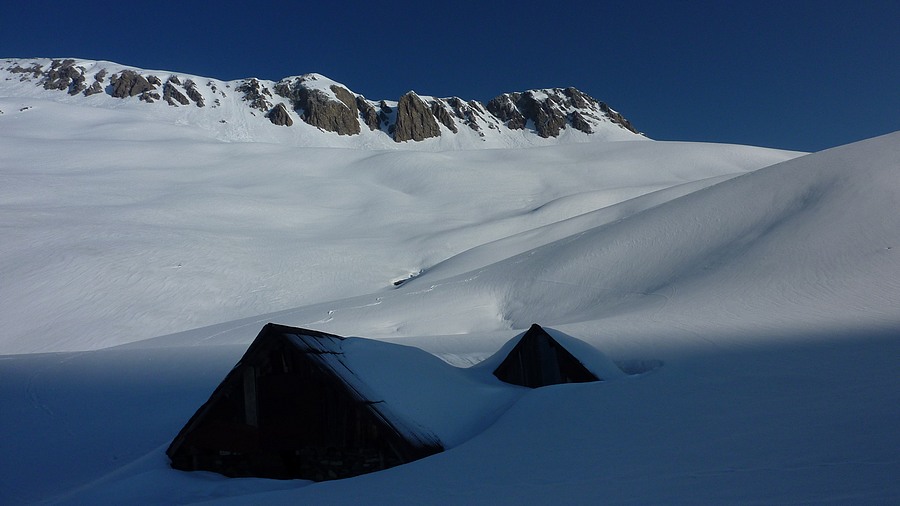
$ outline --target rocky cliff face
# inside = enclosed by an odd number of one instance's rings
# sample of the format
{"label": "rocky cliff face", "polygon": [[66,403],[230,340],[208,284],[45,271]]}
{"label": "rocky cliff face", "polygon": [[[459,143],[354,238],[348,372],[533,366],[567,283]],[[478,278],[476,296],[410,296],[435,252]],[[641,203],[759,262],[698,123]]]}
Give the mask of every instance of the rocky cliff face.
{"label": "rocky cliff face", "polygon": [[291,101],[293,108],[306,123],[329,132],[334,132],[340,135],[352,135],[360,133],[359,111],[356,104],[356,98],[346,89],[336,84],[332,84],[326,88],[318,87],[316,81],[320,80],[317,75],[308,75],[288,80],[283,80],[275,85],[275,91],[278,95]]}
{"label": "rocky cliff face", "polygon": [[[211,100],[213,109],[219,107],[228,95],[222,88],[233,88],[239,103],[251,110],[249,115],[267,119],[274,125],[291,127],[295,117],[320,130],[341,136],[374,135],[387,135],[396,142],[419,142],[437,137],[465,135],[473,139],[512,135],[516,130],[545,139],[555,138],[570,130],[589,136],[600,130],[618,129],[638,134],[630,122],[607,105],[572,87],[535,90],[502,94],[485,103],[455,97],[441,98],[422,96],[410,91],[395,102],[384,100],[372,101],[321,75],[309,74],[273,82],[253,78],[227,83],[195,77],[183,79],[175,74],[158,76],[136,69],[86,60],[6,60],[0,64],[0,81],[31,82],[46,90],[63,92],[72,97],[104,94],[117,99],[164,103],[174,107],[193,105],[203,108]],[[196,83],[205,81],[205,87]]]}
{"label": "rocky cliff face", "polygon": [[280,103],[270,110],[266,115],[266,116],[273,124],[281,126],[293,126],[293,121],[283,103]]}
{"label": "rocky cliff face", "polygon": [[163,87],[163,99],[170,105],[187,105],[191,102],[189,100],[185,95],[185,94],[178,90],[178,87],[181,83],[177,76],[172,76],[167,81]]}
{"label": "rocky cliff face", "polygon": [[111,95],[116,98],[124,98],[138,96],[143,93],[154,89],[154,87],[149,81],[149,79],[131,70],[125,70],[120,73],[113,76],[111,80],[112,91]]}
{"label": "rocky cliff face", "polygon": [[395,142],[402,142],[410,140],[419,141],[441,135],[441,130],[431,109],[415,92],[410,91],[401,97],[397,106],[397,117],[393,134]]}
{"label": "rocky cliff face", "polygon": [[361,96],[356,96],[356,103],[361,115],[363,122],[368,126],[371,131],[375,131],[379,129],[382,123],[382,120],[375,108],[374,105],[367,101]]}

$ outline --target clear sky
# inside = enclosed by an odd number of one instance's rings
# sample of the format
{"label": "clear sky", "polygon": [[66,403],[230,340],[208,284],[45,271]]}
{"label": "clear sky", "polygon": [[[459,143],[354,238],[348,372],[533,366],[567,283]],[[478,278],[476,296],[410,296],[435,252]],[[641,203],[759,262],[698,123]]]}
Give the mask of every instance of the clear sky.
{"label": "clear sky", "polygon": [[410,89],[426,95],[454,96],[485,101],[501,93],[543,87],[575,86],[618,110],[651,138],[735,143],[814,151],[900,129],[900,0],[608,1],[492,1],[344,2],[270,0],[167,2],[4,0],[0,2],[0,57],[71,57],[107,60],[152,70],[168,70],[227,80],[252,77],[274,80],[310,72],[323,73],[371,99],[395,99]]}

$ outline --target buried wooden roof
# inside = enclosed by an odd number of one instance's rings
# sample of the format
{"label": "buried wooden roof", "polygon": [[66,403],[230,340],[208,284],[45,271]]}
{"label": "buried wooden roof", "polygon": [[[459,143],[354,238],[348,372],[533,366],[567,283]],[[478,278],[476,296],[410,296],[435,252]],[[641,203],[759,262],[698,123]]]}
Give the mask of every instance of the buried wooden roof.
{"label": "buried wooden roof", "polygon": [[174,439],[166,452],[174,469],[212,471],[229,476],[308,479],[318,481],[349,477],[392,467],[437,453],[463,442],[487,428],[524,393],[508,383],[535,388],[551,384],[609,379],[624,373],[591,345],[555,330],[535,326],[512,339],[493,356],[470,368],[457,368],[418,348],[362,338],[346,338],[312,330],[269,324],[262,329],[245,354]]}
{"label": "buried wooden roof", "polygon": [[399,415],[344,363],[342,348],[345,338],[310,330],[267,324],[242,358],[175,438],[167,451],[174,468],[184,470],[208,470],[231,476],[249,476],[279,478],[299,478],[319,481],[353,476],[391,467],[442,451],[444,446],[436,435]]}
{"label": "buried wooden roof", "polygon": [[497,378],[508,383],[534,388],[563,383],[576,383],[600,381],[599,377],[588,369],[585,365],[540,326],[534,323],[528,331],[524,333],[493,373]]}

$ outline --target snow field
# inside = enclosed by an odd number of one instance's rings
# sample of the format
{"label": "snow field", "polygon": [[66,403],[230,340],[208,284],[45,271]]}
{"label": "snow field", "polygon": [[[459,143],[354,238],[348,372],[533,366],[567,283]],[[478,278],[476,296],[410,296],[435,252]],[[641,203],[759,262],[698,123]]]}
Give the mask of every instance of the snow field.
{"label": "snow field", "polygon": [[[109,140],[104,126],[114,111],[31,100],[32,109],[0,118],[0,155],[3,226],[7,227],[0,263],[5,276],[0,317],[10,324],[0,339],[0,351],[8,353],[94,349],[264,313],[389,289],[393,282],[437,265],[448,275],[515,255],[534,244],[575,232],[595,212],[607,213],[600,220],[614,220],[675,195],[660,193],[637,202],[633,197],[690,182],[678,192],[734,175],[796,155],[748,147],[645,142],[599,143],[514,150],[427,152],[303,148],[257,143],[224,143],[182,134],[190,128],[140,121],[142,110],[129,110],[124,117],[157,133],[142,140],[144,130],[121,129]],[[56,129],[46,127],[61,113],[65,119]],[[580,216],[578,224],[564,225],[565,220]],[[498,314],[487,314],[496,329]],[[465,260],[452,258],[469,249]]]}

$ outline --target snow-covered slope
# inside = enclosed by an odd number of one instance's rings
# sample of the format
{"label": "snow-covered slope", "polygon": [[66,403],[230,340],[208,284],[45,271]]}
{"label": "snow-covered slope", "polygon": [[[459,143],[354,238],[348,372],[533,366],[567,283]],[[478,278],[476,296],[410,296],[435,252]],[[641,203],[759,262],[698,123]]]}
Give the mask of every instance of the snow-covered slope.
{"label": "snow-covered slope", "polygon": [[0,99],[0,143],[0,195],[5,230],[0,262],[3,271],[0,352],[23,352],[97,348],[283,309],[375,292],[393,293],[393,282],[433,269],[428,278],[444,277],[496,261],[597,224],[615,220],[716,181],[796,156],[792,153],[737,146],[647,142],[602,142],[513,150],[480,150],[437,152],[308,148],[262,143],[228,143],[207,139],[202,129],[147,119],[142,109],[110,110],[42,100]]}
{"label": "snow-covered slope", "polygon": [[[363,327],[371,337],[467,335],[526,328],[533,322],[557,325],[575,335],[618,336],[609,346],[623,346],[632,338],[639,342],[648,335],[664,335],[675,346],[695,346],[709,340],[745,339],[749,334],[757,339],[788,332],[833,334],[837,329],[900,329],[900,258],[896,256],[900,222],[890,210],[900,198],[896,172],[900,155],[900,134],[894,134],[784,162],[681,195],[681,186],[651,193],[591,212],[572,213],[572,217],[504,237],[450,256],[396,288],[252,318],[253,325],[266,319],[338,333],[352,333]],[[243,342],[242,331],[232,332],[219,326],[193,334],[225,343]],[[464,363],[478,358],[458,357],[456,351],[444,349],[436,337],[432,351]],[[161,342],[186,342],[185,335],[160,338]],[[659,204],[660,196],[676,197]]]}
{"label": "snow-covered slope", "polygon": [[[900,498],[900,383],[895,362],[900,349],[900,217],[900,132],[810,155],[743,146],[648,141],[615,125],[631,142],[572,129],[573,110],[558,138],[542,138],[534,124],[518,131],[507,124],[519,120],[507,107],[503,135],[479,143],[504,149],[473,149],[466,137],[441,137],[397,143],[385,129],[369,130],[359,105],[360,134],[325,133],[296,116],[293,128],[275,125],[231,90],[239,84],[194,80],[205,105],[142,101],[111,96],[45,88],[17,78],[0,82],[0,354],[0,453],[14,458],[0,465],[0,504],[332,503],[423,504],[609,503],[614,504],[895,504]],[[603,383],[553,386],[503,397],[489,427],[455,432],[447,452],[386,471],[329,483],[240,479],[170,470],[163,450],[268,321],[417,346],[458,367],[478,363],[535,321],[584,340],[632,375]],[[403,367],[422,370],[418,393],[447,389],[446,376],[472,374],[493,382],[484,369],[430,368],[422,353],[406,353]],[[357,365],[390,381],[391,359],[359,352]],[[489,382],[454,396],[456,405],[490,406]],[[497,101],[537,115],[523,93]],[[326,77],[313,76],[323,95],[342,100]],[[442,408],[416,403],[425,418],[438,419]],[[175,89],[187,96],[187,75]]]}

